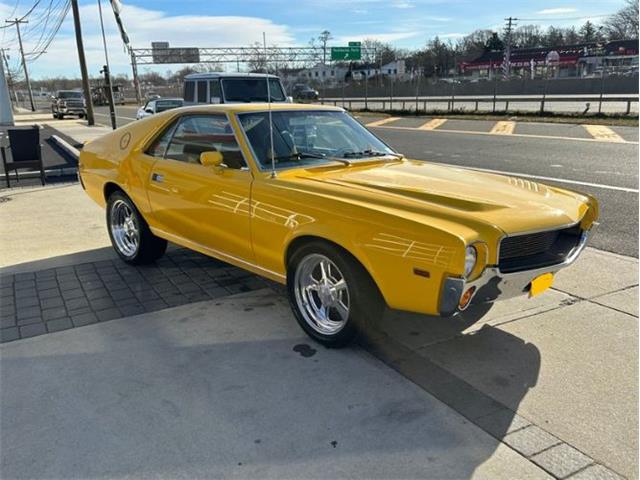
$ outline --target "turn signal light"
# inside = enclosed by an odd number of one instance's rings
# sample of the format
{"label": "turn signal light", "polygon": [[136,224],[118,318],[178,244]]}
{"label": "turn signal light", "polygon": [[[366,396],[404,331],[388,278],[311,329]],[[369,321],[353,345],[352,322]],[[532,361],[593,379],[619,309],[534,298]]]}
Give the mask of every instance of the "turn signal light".
{"label": "turn signal light", "polygon": [[459,309],[463,310],[467,307],[471,300],[476,289],[476,287],[472,286],[464,292],[464,293],[461,297],[459,304]]}

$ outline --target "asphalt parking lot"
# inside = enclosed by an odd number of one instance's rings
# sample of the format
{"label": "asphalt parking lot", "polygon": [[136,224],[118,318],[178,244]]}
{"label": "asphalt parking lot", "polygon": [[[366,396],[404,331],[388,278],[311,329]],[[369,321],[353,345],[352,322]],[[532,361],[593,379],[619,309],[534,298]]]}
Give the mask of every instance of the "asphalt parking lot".
{"label": "asphalt parking lot", "polygon": [[[637,232],[616,226],[612,218],[637,218],[637,143],[590,141],[579,128],[583,140],[493,135],[489,124],[474,127],[485,134],[462,134],[467,124],[448,125],[452,132],[392,129],[393,123],[371,128],[407,155],[428,157],[440,162],[537,176],[552,164],[563,165],[558,183],[619,196],[618,213],[604,210],[599,234],[577,263],[559,275],[553,289],[535,300],[514,299],[449,320],[390,311],[349,351],[324,350],[302,335],[287,308],[282,289],[235,268],[176,247],[154,267],[133,268],[122,265],[111,250],[104,225],[104,213],[88,200],[77,184],[2,192],[0,221],[13,227],[2,231],[3,250],[0,256],[2,337],[0,379],[3,472],[10,477],[160,476],[194,478],[215,472],[228,477],[505,478],[637,478],[638,263],[627,243],[637,240]],[[595,174],[599,187],[589,186],[587,169],[596,170],[599,156],[617,164]],[[72,123],[56,123],[58,130],[80,129]],[[543,124],[535,134],[552,136]],[[597,242],[613,245],[604,251]],[[524,149],[538,149],[529,157]]]}

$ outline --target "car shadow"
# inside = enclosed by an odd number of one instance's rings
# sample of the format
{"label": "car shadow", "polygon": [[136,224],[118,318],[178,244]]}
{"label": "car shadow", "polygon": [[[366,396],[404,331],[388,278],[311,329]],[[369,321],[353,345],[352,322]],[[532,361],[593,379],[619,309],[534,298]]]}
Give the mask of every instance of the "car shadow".
{"label": "car shadow", "polygon": [[[410,313],[388,309],[377,323],[367,325],[358,340],[365,349],[499,440],[509,433],[529,424],[516,414],[519,405],[529,390],[535,387],[539,375],[541,356],[536,346],[491,324],[486,317],[492,308],[492,304],[472,306],[461,314],[447,318]],[[506,405],[497,401],[488,389],[481,389],[471,373],[479,364],[486,366],[486,376],[491,376],[496,385],[508,389],[508,401]],[[491,371],[495,365],[510,365],[509,375],[492,375]]]}

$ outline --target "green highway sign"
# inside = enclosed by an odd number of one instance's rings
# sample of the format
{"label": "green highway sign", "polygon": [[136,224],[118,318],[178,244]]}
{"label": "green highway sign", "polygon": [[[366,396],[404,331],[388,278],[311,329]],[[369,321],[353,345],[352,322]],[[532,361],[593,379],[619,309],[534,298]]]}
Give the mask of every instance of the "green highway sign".
{"label": "green highway sign", "polygon": [[353,41],[348,43],[349,47],[361,47],[361,42],[357,41]]}
{"label": "green highway sign", "polygon": [[361,60],[361,46],[349,46],[347,47],[331,47],[331,60]]}

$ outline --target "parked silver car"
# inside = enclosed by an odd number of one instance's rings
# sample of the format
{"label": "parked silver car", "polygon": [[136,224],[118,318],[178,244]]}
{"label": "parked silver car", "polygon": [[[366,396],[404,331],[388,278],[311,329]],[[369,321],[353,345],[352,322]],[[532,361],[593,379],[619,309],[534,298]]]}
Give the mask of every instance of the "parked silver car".
{"label": "parked silver car", "polygon": [[150,100],[143,106],[139,108],[136,114],[136,119],[138,120],[145,117],[168,110],[181,107],[185,104],[182,98],[159,98]]}

